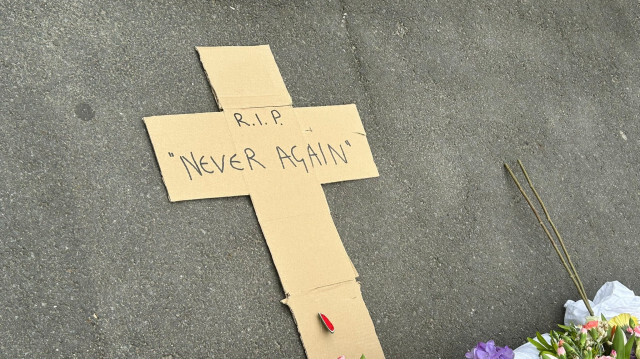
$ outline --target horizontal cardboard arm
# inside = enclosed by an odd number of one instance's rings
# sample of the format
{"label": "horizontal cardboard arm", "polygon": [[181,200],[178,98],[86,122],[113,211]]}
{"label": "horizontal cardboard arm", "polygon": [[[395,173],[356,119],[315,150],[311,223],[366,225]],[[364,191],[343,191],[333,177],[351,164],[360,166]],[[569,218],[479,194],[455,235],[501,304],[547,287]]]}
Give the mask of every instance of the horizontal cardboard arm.
{"label": "horizontal cardboard arm", "polygon": [[[243,174],[262,171],[280,171],[280,167],[263,168],[265,156],[275,156],[279,153],[256,153],[251,143],[234,143],[223,112],[148,117],[144,120],[153,145],[170,201],[177,201],[210,198],[249,195]],[[306,160],[305,166],[315,173],[320,183],[328,183],[374,177],[379,175],[372,157],[366,135],[355,105],[319,107],[293,108],[303,134],[304,142],[283,146],[280,156],[293,155],[292,146],[296,144],[297,158]],[[253,109],[237,110],[247,114]],[[269,110],[259,109],[264,112]]]}

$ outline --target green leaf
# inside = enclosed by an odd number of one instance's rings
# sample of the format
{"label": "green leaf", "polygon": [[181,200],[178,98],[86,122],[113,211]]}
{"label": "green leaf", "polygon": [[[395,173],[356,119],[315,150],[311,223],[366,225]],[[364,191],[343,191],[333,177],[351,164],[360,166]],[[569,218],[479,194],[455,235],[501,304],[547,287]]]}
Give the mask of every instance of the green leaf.
{"label": "green leaf", "polygon": [[626,345],[625,346],[625,351],[626,357],[623,358],[630,358],[631,353],[633,349],[633,345],[636,340],[636,339],[635,335],[631,335]]}
{"label": "green leaf", "polygon": [[586,343],[586,339],[587,335],[586,333],[583,333],[579,334],[579,343],[580,347],[584,347],[585,343]]}
{"label": "green leaf", "polygon": [[537,338],[539,343],[543,345],[546,349],[548,349],[552,348],[551,346],[539,332],[536,332],[536,338]]}
{"label": "green leaf", "polygon": [[564,343],[563,347],[566,351],[568,353],[577,353],[577,350],[573,346],[568,343]]}
{"label": "green leaf", "polygon": [[567,331],[569,331],[573,328],[572,327],[563,325],[559,325],[557,326]]}
{"label": "green leaf", "polygon": [[363,353],[360,359],[366,359]]}
{"label": "green leaf", "polygon": [[613,346],[612,344],[613,349],[617,352],[617,357],[623,359],[629,358],[629,355],[626,354],[626,349],[624,343],[624,334],[620,326],[618,326],[615,332],[613,339]]}
{"label": "green leaf", "polygon": [[528,342],[532,344],[540,352],[542,352],[548,350],[548,348],[539,343],[533,339],[531,338],[527,338]]}

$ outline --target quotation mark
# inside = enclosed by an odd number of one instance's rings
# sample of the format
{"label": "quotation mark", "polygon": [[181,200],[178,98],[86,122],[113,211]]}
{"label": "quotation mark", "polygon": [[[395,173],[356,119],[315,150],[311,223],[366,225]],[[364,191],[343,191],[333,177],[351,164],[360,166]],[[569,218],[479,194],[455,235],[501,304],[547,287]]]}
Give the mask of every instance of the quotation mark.
{"label": "quotation mark", "polygon": [[169,157],[174,157],[174,154],[171,152],[167,153],[169,154]]}

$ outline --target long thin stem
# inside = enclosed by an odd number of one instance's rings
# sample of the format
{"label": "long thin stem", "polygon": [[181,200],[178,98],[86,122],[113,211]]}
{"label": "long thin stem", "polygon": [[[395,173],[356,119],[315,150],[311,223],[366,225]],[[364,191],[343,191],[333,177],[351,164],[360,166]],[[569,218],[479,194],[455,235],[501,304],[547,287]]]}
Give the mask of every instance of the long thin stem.
{"label": "long thin stem", "polygon": [[[581,291],[584,297],[587,297],[586,292],[584,286],[572,261],[570,255],[567,250],[561,235],[560,234],[551,218],[549,213],[545,205],[534,186],[524,166],[520,160],[517,160],[518,163],[529,185],[540,205],[547,219],[551,226],[554,233],[559,241],[564,254],[566,257],[571,269],[575,276],[579,285],[578,291]],[[589,310],[592,316],[593,313],[588,302],[585,302],[585,304]]]}
{"label": "long thin stem", "polygon": [[594,315],[589,303],[588,299],[585,294],[582,290],[573,271],[569,267],[566,260],[561,253],[551,234],[538,212],[530,199],[517,179],[509,166],[505,163],[504,165],[513,180],[537,219],[551,243],[565,269],[576,287],[579,293],[591,315]]}

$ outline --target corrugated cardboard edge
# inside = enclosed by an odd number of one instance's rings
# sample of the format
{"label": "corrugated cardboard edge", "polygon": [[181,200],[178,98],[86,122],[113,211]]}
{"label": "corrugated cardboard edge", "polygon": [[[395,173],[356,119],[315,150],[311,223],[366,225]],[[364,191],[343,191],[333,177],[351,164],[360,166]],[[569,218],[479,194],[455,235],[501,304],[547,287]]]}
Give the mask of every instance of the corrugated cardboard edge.
{"label": "corrugated cardboard edge", "polygon": [[[170,202],[174,202],[171,197],[165,178],[164,172],[161,170],[159,156],[160,155],[154,148],[154,157],[156,161],[156,164],[161,174],[161,178],[167,194],[167,197]],[[152,147],[154,146],[153,139],[153,138],[149,132],[148,123],[147,121],[153,117],[157,117],[155,116],[150,116],[146,117],[143,117],[143,122],[145,125],[145,130],[147,131],[147,135],[152,145]]]}

